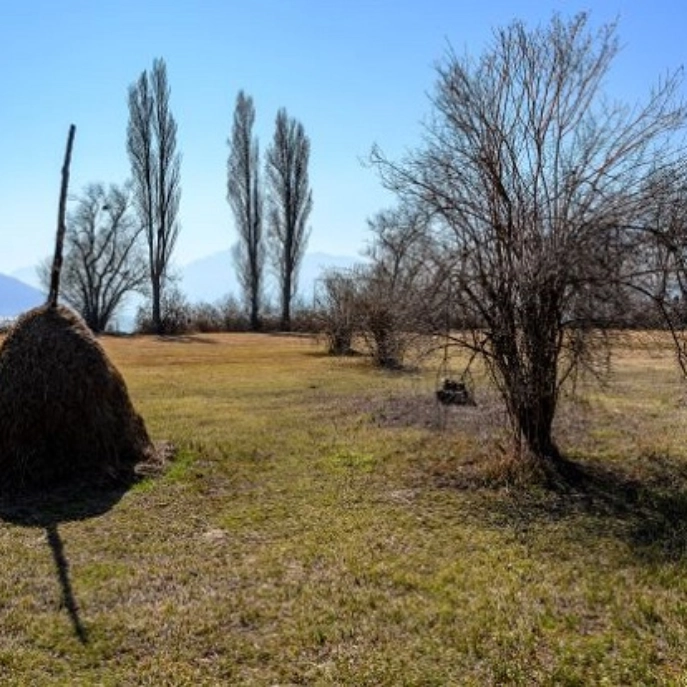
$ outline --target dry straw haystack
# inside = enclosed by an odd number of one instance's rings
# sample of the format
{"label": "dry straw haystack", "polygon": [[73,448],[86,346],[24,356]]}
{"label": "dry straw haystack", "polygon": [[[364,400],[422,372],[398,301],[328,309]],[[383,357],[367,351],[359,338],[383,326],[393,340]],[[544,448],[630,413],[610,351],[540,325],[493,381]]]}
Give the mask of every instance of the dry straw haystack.
{"label": "dry straw haystack", "polygon": [[153,449],[143,421],[132,406],[124,380],[81,318],[67,307],[46,305],[25,313],[11,330],[0,350],[0,491],[15,491],[27,488],[48,488],[59,485],[82,483],[103,485],[131,479],[136,464],[151,457]]}

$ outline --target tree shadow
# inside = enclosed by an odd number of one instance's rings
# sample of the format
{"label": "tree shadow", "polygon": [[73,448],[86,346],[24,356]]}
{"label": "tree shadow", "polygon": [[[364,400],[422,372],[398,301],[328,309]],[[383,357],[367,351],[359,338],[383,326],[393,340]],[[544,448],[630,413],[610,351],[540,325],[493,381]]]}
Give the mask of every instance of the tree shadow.
{"label": "tree shadow", "polygon": [[88,644],[88,632],[81,618],[78,605],[69,576],[69,564],[58,528],[60,523],[87,519],[105,514],[119,501],[134,483],[141,478],[133,470],[131,475],[110,485],[92,485],[85,483],[64,486],[48,492],[32,491],[16,491],[12,494],[0,493],[0,518],[6,522],[20,526],[44,529],[52,555],[61,591],[61,607],[65,608],[68,614],[76,637],[83,644]]}
{"label": "tree shadow", "polygon": [[490,519],[521,532],[549,523],[576,518],[576,524],[591,535],[606,536],[611,535],[626,541],[634,555],[640,560],[648,562],[662,562],[687,560],[687,462],[670,456],[652,454],[632,462],[629,466],[605,465],[596,460],[574,461],[574,479],[557,483],[554,487],[546,489],[513,488],[509,490],[506,497],[490,503]]}
{"label": "tree shadow", "polygon": [[161,335],[156,335],[156,339],[161,342],[168,343],[201,344],[215,345],[219,342],[211,338],[197,334],[180,334],[176,335],[168,334],[163,334]]}

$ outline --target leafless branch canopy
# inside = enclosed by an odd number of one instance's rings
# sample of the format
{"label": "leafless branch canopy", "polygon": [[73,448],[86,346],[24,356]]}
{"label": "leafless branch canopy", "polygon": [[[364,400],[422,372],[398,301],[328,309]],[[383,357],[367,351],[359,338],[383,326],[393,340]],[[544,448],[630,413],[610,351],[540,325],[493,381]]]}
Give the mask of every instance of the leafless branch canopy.
{"label": "leafless branch canopy", "polygon": [[[148,278],[147,266],[142,250],[141,240],[142,228],[133,215],[129,188],[112,185],[108,190],[101,184],[89,184],[78,199],[74,211],[69,215],[65,242],[66,248],[61,280],[63,298],[82,315],[91,330],[97,333],[105,330],[128,293],[142,290]],[[40,278],[44,283],[49,281],[47,266]]]}
{"label": "leafless branch canopy", "polygon": [[[551,436],[551,426],[561,386],[581,364],[598,362],[591,337],[597,318],[613,295],[631,245],[627,230],[643,216],[647,174],[674,157],[670,137],[684,125],[686,110],[676,99],[681,75],[670,75],[653,90],[645,104],[629,106],[610,102],[602,96],[603,81],[618,50],[615,24],[591,32],[585,13],[567,22],[556,15],[546,27],[531,29],[517,21],[494,34],[493,42],[478,60],[449,53],[438,69],[438,81],[423,146],[399,163],[387,160],[377,148],[371,154],[387,187],[397,192],[404,203],[421,207],[430,217],[436,242],[451,264],[451,279],[460,309],[483,329],[480,350],[502,391],[516,432],[535,455],[556,459],[559,454]],[[472,336],[464,342],[472,347],[476,339]]]}

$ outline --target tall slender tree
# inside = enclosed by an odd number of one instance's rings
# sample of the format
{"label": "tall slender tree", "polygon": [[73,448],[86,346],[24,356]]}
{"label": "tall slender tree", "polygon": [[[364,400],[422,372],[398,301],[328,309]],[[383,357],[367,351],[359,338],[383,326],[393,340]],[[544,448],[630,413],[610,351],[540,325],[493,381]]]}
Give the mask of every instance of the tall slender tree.
{"label": "tall slender tree", "polygon": [[228,164],[228,187],[227,198],[233,212],[239,240],[234,249],[234,257],[245,303],[249,311],[251,329],[256,330],[260,329],[260,313],[262,301],[264,264],[263,215],[263,195],[260,182],[259,157],[259,143],[252,133],[255,117],[255,110],[252,99],[241,90],[238,94],[234,114],[232,135],[228,142],[230,149]]}
{"label": "tall slender tree", "polygon": [[139,79],[129,87],[129,120],[127,134],[127,148],[131,164],[135,204],[147,239],[153,326],[162,334],[161,301],[168,274],[168,267],[180,228],[177,218],[181,193],[180,180],[180,155],[177,151],[177,124],[169,108],[170,88],[168,84],[166,66],[163,59],[155,59],[151,74],[144,70]]}
{"label": "tall slender tree", "polygon": [[297,290],[298,271],[303,257],[309,236],[307,221],[313,205],[308,173],[310,142],[301,123],[289,116],[283,107],[277,114],[273,141],[267,152],[266,166],[269,212],[270,254],[279,280],[281,304],[281,328],[287,332],[291,327],[291,304]]}

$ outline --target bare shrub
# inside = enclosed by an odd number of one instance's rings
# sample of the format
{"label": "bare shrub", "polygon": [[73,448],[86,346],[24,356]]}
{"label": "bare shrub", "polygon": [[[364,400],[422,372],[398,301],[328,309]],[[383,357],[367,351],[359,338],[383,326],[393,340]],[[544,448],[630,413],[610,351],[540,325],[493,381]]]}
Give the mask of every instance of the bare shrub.
{"label": "bare shrub", "polygon": [[155,321],[150,307],[144,305],[138,309],[136,317],[136,332],[144,334],[178,335],[192,332],[192,309],[183,293],[177,288],[173,286],[164,290],[160,303],[159,322]]}
{"label": "bare shrub", "polygon": [[198,303],[190,307],[189,318],[189,327],[193,332],[206,333],[221,332],[225,330],[225,320],[223,312],[219,306],[206,303]]}
{"label": "bare shrub", "polygon": [[222,320],[222,331],[235,332],[248,331],[251,327],[250,319],[243,305],[233,296],[228,296],[219,303],[218,307]]}
{"label": "bare shrub", "polygon": [[332,355],[350,355],[354,353],[353,344],[354,338],[360,327],[358,305],[358,296],[357,283],[354,271],[342,271],[330,270],[325,273],[320,281],[315,300],[315,307],[317,320],[317,329],[322,335],[325,340],[328,352]]}

